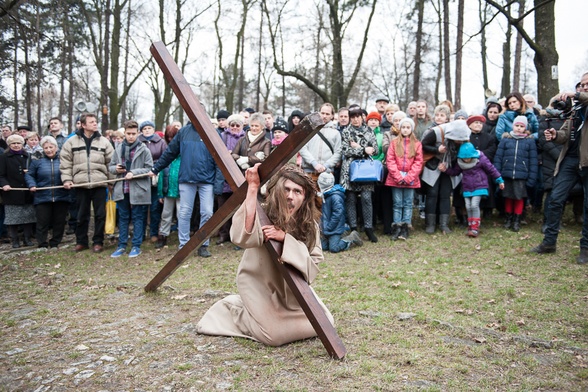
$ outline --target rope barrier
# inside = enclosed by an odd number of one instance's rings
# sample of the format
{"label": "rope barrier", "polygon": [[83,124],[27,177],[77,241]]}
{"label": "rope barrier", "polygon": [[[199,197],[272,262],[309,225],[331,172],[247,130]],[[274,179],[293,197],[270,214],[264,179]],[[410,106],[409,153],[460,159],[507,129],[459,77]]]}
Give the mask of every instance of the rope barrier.
{"label": "rope barrier", "polygon": [[[116,178],[118,179],[107,180],[96,182],[91,182],[79,184],[72,184],[71,188],[83,187],[94,186],[102,184],[106,184],[113,183],[126,180],[125,178]],[[63,184],[62,186],[41,187],[37,187],[36,190],[37,191],[43,190],[58,189],[64,188]],[[148,177],[150,173],[144,173],[146,174],[141,174],[133,176],[132,180]],[[31,188],[12,188],[8,191],[29,191]]]}

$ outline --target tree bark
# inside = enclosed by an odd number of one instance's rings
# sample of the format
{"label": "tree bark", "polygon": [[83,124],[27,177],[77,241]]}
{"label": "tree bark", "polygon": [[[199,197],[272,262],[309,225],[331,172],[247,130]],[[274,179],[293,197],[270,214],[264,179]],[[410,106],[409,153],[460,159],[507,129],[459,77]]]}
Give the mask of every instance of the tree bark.
{"label": "tree bark", "polygon": [[[513,91],[521,91],[520,87],[521,71],[522,45],[522,36],[518,31],[517,33],[515,43],[514,65],[513,68],[513,80],[512,84],[513,88]],[[518,0],[519,7],[518,14],[520,19],[524,13],[525,5],[525,0]],[[523,26],[524,20],[521,20],[520,24]]]}
{"label": "tree bark", "polygon": [[422,59],[422,52],[423,30],[424,10],[424,6],[425,0],[417,0],[416,4],[417,14],[417,29],[415,38],[416,42],[415,54],[414,59],[414,65],[413,84],[412,95],[413,99],[417,99],[419,97],[420,81],[420,75]]}
{"label": "tree bark", "polygon": [[462,69],[463,47],[463,36],[464,14],[464,0],[458,0],[458,20],[457,31],[456,54],[456,66],[455,73],[456,77],[455,84],[455,89],[454,108],[457,110],[461,109],[461,99],[462,77]]}
{"label": "tree bark", "polygon": [[451,70],[450,59],[451,49],[450,51],[449,20],[449,0],[443,0],[443,53],[444,73],[445,83],[446,99],[451,99],[452,95]]}

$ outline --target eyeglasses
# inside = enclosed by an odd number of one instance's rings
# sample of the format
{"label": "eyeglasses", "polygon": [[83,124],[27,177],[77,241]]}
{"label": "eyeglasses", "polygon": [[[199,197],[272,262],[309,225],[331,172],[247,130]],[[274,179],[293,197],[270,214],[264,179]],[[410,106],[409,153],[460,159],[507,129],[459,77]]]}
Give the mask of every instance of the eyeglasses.
{"label": "eyeglasses", "polygon": [[361,114],[357,113],[353,113],[349,115],[350,118],[361,117]]}
{"label": "eyeglasses", "polygon": [[586,88],[584,89],[588,88],[588,83],[584,83],[586,84],[580,84],[581,89],[582,88]]}
{"label": "eyeglasses", "polygon": [[229,125],[231,128],[239,128],[242,126],[239,124],[233,123]]}

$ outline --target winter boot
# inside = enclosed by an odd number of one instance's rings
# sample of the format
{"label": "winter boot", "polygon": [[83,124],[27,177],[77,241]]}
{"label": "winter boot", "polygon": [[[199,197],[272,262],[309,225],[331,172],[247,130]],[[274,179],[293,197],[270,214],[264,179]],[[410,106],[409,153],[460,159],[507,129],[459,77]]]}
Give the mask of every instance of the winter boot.
{"label": "winter boot", "polygon": [[436,214],[426,214],[425,220],[426,224],[426,227],[425,232],[428,234],[432,234],[435,232],[436,220]]}
{"label": "winter boot", "polygon": [[160,249],[164,247],[167,243],[167,236],[159,235],[156,243],[155,246],[156,249]]}
{"label": "winter boot", "polygon": [[398,238],[403,240],[407,240],[409,236],[409,230],[408,225],[407,223],[403,223],[401,226],[400,231]]}
{"label": "winter boot", "polygon": [[514,217],[512,228],[512,229],[514,232],[518,232],[520,230],[521,222],[521,215],[519,214],[515,214]]}
{"label": "winter boot", "polygon": [[18,232],[17,226],[11,225],[9,226],[8,227],[9,235],[10,235],[12,242],[12,247],[15,248],[20,248],[20,246]]}
{"label": "winter boot", "polygon": [[513,214],[511,213],[506,213],[504,227],[506,229],[510,229],[513,223]]}
{"label": "winter boot", "polygon": [[452,232],[448,226],[449,218],[449,214],[441,214],[439,218],[439,227],[443,234],[448,234]]}
{"label": "winter boot", "polygon": [[33,232],[33,225],[31,224],[25,224],[23,228],[24,240],[24,245],[28,247],[33,246],[34,244],[32,240]]}
{"label": "winter boot", "polygon": [[392,230],[391,239],[395,241],[398,240],[399,236],[401,232],[401,226],[398,224],[394,223],[392,226]]}
{"label": "winter boot", "polygon": [[588,248],[580,248],[580,254],[577,259],[576,258],[578,264],[584,264],[588,263]]}
{"label": "winter boot", "polygon": [[473,237],[478,237],[479,233],[479,227],[481,222],[481,218],[470,218],[468,219],[469,223],[468,236]]}
{"label": "winter boot", "polygon": [[373,228],[365,228],[364,230],[366,234],[371,242],[376,243],[378,242],[378,238],[376,237],[374,233]]}

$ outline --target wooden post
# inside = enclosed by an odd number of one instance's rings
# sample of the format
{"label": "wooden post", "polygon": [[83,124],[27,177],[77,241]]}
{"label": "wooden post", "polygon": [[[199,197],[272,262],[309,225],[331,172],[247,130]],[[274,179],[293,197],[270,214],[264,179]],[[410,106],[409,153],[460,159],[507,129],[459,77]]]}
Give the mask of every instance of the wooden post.
{"label": "wooden post", "polygon": [[[210,152],[234,193],[172,258],[156,276],[145,287],[145,291],[155,291],[183,262],[195,249],[202,245],[210,235],[232,216],[245,199],[247,191],[247,184],[241,172],[216,131],[199,101],[162,42],[155,42],[151,47],[151,51],[184,110]],[[346,350],[335,329],[328,319],[310,288],[299,272],[290,266],[279,263],[283,244],[275,241],[267,241],[265,245],[275,263],[318,335],[330,356],[336,359],[341,359],[346,355]],[[259,174],[262,185],[266,182],[305,144],[320,130],[323,124],[321,117],[315,113],[306,117],[259,167]],[[257,213],[262,224],[272,224],[258,203]]]}

